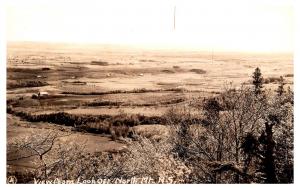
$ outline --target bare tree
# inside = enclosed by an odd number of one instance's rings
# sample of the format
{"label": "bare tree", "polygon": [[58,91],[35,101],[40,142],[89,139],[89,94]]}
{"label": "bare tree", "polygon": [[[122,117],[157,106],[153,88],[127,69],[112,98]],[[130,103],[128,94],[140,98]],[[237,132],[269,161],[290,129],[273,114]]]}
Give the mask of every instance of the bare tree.
{"label": "bare tree", "polygon": [[45,133],[45,132],[40,133],[36,135],[33,131],[31,135],[26,135],[25,137],[21,137],[16,139],[12,139],[8,143],[8,152],[7,150],[8,157],[7,162],[11,162],[24,159],[29,158],[37,157],[39,163],[37,163],[38,167],[36,168],[42,170],[42,174],[44,179],[47,179],[48,177],[47,171],[48,165],[52,164],[50,160],[53,160],[48,158],[51,151],[53,151],[55,144],[59,138],[65,136],[70,135],[68,134],[60,134],[58,133],[53,130],[50,131]]}

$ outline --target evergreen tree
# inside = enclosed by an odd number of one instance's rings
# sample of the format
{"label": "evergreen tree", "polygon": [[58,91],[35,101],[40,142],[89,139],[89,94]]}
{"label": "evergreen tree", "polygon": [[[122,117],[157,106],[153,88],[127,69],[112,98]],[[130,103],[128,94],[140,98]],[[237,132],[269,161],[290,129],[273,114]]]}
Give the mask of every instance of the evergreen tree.
{"label": "evergreen tree", "polygon": [[252,78],[253,78],[253,82],[252,82],[254,86],[254,91],[256,95],[261,94],[263,86],[263,79],[260,69],[257,67],[254,72]]}

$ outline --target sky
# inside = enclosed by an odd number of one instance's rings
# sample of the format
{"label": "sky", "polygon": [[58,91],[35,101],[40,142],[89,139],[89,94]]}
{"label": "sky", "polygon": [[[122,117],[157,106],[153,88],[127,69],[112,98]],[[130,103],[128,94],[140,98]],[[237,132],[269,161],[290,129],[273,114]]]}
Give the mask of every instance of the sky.
{"label": "sky", "polygon": [[[131,45],[158,48],[177,48],[206,50],[227,51],[282,52],[292,52],[294,39],[293,26],[293,0],[76,0],[19,0],[8,0],[6,4],[6,36],[8,41],[28,41],[86,43],[113,44]],[[174,9],[176,5],[176,27],[174,30]]]}

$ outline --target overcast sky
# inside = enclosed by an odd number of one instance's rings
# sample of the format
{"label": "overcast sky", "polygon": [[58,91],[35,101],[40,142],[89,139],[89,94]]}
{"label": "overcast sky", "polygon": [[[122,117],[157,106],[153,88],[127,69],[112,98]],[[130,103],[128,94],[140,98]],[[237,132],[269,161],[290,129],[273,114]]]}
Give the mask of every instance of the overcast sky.
{"label": "overcast sky", "polygon": [[[293,50],[293,8],[291,0],[166,0],[79,0],[75,1],[69,0],[29,0],[23,1],[9,0],[6,9],[7,29],[7,40],[12,41],[34,41],[67,42],[94,43],[139,45],[152,47],[185,48],[208,50],[213,49],[227,51],[278,51],[289,52]],[[176,28],[174,31],[173,22],[174,6],[176,6]]]}

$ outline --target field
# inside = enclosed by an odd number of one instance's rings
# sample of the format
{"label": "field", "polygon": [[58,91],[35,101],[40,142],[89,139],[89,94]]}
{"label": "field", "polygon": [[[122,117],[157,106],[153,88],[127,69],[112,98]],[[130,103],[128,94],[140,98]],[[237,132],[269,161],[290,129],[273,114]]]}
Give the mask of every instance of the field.
{"label": "field", "polygon": [[[117,154],[129,148],[127,141],[132,138],[132,134],[148,138],[161,139],[168,135],[168,113],[172,110],[188,110],[194,119],[198,117],[204,99],[220,95],[226,88],[231,87],[251,86],[253,70],[259,66],[264,78],[264,88],[269,89],[273,92],[277,89],[280,79],[280,75],[284,77],[285,85],[293,89],[293,55],[283,54],[225,53],[217,52],[213,55],[209,52],[166,50],[158,51],[107,45],[49,44],[23,42],[25,43],[9,43],[7,54],[7,143],[13,142],[26,136],[54,131],[59,132],[61,136],[58,141],[64,144],[85,143],[86,153],[93,154],[111,153]],[[10,173],[32,170],[37,167],[34,157],[14,160],[15,154],[8,154],[7,168]]]}

